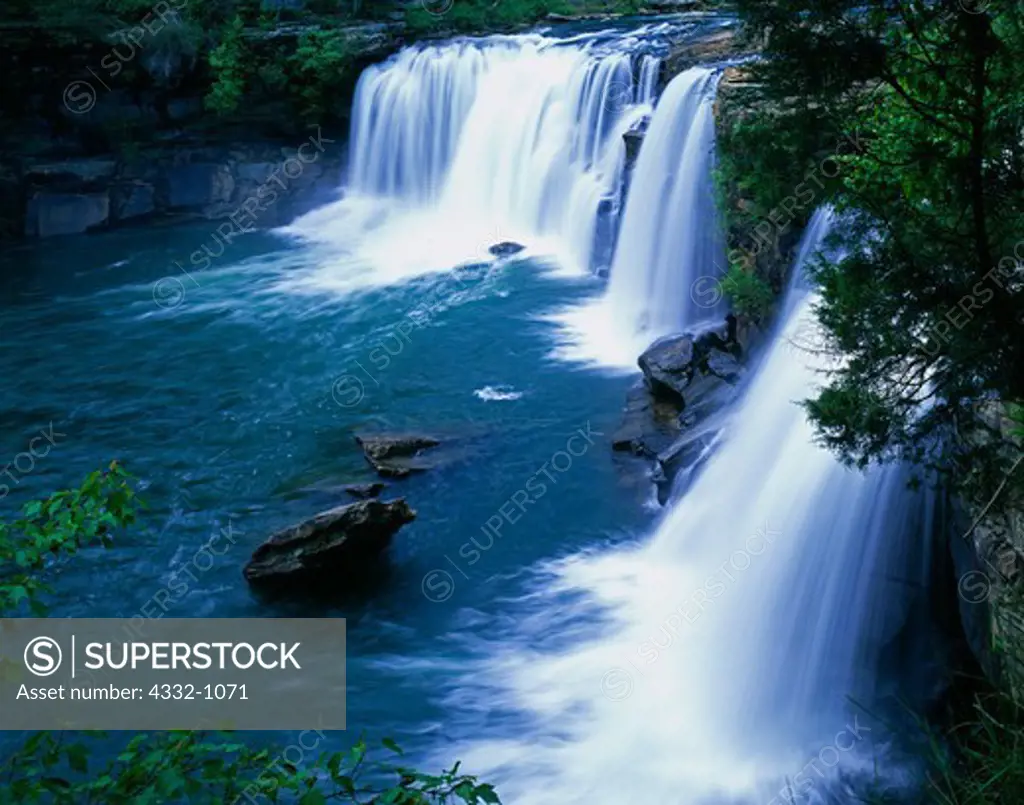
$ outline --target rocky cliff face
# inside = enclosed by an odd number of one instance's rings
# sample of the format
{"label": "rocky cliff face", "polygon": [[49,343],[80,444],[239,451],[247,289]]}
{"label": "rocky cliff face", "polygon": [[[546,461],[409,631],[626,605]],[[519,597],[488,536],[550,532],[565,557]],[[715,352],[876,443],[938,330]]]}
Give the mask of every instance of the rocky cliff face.
{"label": "rocky cliff face", "polygon": [[230,146],[154,146],[132,156],[110,155],[61,161],[26,162],[6,176],[6,226],[15,233],[28,237],[47,237],[72,234],[137,223],[159,217],[232,221],[242,230],[279,224],[296,203],[321,197],[339,187],[343,158],[343,144],[339,132],[332,137],[314,128],[313,133],[289,146],[267,143],[241,144]]}
{"label": "rocky cliff face", "polygon": [[[52,237],[135,223],[156,216],[185,216],[215,220],[229,217],[269,180],[260,197],[260,218],[271,224],[284,208],[278,201],[309,196],[312,189],[338,186],[347,113],[343,108],[320,126],[310,126],[270,96],[249,102],[234,121],[211,116],[203,104],[210,81],[194,58],[171,58],[155,36],[102,47],[95,42],[54,46],[52,41],[22,30],[8,31],[0,27],[0,35],[10,36],[0,55],[0,69],[12,78],[0,103],[0,238]],[[353,84],[363,66],[386,57],[400,46],[400,25],[359,23],[340,27],[352,55],[352,68],[340,79]],[[257,47],[294,48],[307,27],[284,23],[272,29],[251,31]],[[311,133],[327,147],[297,153]]]}
{"label": "rocky cliff face", "polygon": [[[989,679],[1009,691],[1017,698],[1024,696],[1024,510],[1019,492],[1024,471],[1019,440],[1006,439],[1013,472],[986,502],[977,505],[955,500],[949,502],[946,531],[957,579],[958,607],[968,645]],[[1000,406],[991,405],[980,414],[984,422],[1006,438],[1013,425],[1004,415]]]}

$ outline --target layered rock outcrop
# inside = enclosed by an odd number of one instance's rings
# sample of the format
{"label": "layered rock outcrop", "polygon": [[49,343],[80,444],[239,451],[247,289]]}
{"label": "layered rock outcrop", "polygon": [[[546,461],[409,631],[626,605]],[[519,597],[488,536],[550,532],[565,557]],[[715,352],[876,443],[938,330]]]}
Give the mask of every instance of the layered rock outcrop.
{"label": "layered rock outcrop", "polygon": [[[101,157],[60,162],[26,163],[18,176],[9,178],[14,185],[11,195],[23,200],[23,209],[12,199],[6,214],[24,218],[7,223],[31,238],[75,234],[140,222],[157,217],[218,221],[237,217],[239,231],[278,225],[295,212],[295,204],[313,204],[335,190],[340,180],[343,155],[340,139],[317,131],[289,146],[266,143],[200,147],[153,147],[134,157]],[[312,145],[310,135],[319,147]]]}
{"label": "layered rock outcrop", "polygon": [[1024,448],[1013,432],[1018,426],[1009,419],[1001,406],[994,402],[980,410],[981,421],[1006,444],[1008,472],[988,499],[981,503],[969,503],[962,500],[947,500],[946,536],[956,575],[959,613],[968,646],[988,678],[1024,702],[1024,504],[1020,491],[1024,484]]}
{"label": "layered rock outcrop", "polygon": [[699,335],[685,333],[663,337],[652,344],[637,360],[643,376],[628,392],[622,423],[613,437],[613,449],[653,460],[655,468],[653,476],[661,503],[667,500],[675,477],[681,470],[693,465],[706,455],[715,437],[714,415],[735,399],[744,370],[737,358],[743,351],[736,339],[736,321],[731,315],[722,327]]}
{"label": "layered rock outcrop", "polygon": [[387,502],[371,499],[336,507],[275,533],[256,549],[244,569],[244,576],[251,584],[265,587],[302,589],[304,584],[326,582],[343,586],[346,582],[358,579],[377,565],[397,530],[415,518],[415,513],[403,499]]}

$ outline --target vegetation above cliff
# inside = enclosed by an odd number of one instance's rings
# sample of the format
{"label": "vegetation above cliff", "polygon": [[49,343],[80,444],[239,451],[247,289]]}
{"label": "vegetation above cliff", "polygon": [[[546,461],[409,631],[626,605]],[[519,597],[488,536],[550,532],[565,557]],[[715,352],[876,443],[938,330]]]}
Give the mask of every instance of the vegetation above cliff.
{"label": "vegetation above cliff", "polygon": [[[859,464],[899,454],[941,467],[980,496],[993,489],[1006,472],[1013,454],[1002,435],[983,425],[976,408],[988,400],[1024,400],[1024,112],[1024,6],[1008,0],[977,4],[951,0],[936,3],[784,0],[774,3],[739,0],[738,6],[750,36],[763,42],[766,61],[750,67],[750,79],[762,104],[723,141],[724,159],[733,164],[732,179],[742,175],[749,214],[776,234],[788,217],[786,199],[815,172],[814,206],[828,200],[845,218],[836,236],[846,248],[844,258],[815,268],[823,293],[818,315],[825,327],[827,349],[848,356],[807,407],[824,441],[848,460]],[[976,433],[985,428],[986,438],[952,439],[951,434]]]}
{"label": "vegetation above cliff", "polygon": [[[81,93],[82,85],[156,96],[155,113],[164,117],[169,99],[202,96],[206,110],[222,122],[264,121],[278,129],[345,118],[361,67],[418,38],[461,32],[511,31],[554,15],[577,16],[599,13],[633,14],[641,8],[637,0],[427,0],[409,3],[398,0],[162,0],[79,0],[71,4],[58,0],[15,0],[0,12],[0,29],[4,37],[9,80],[0,113],[6,127],[41,114],[50,130],[111,126],[111,121],[79,117],[92,107]],[[134,137],[146,136],[141,121],[127,121]],[[166,127],[172,121],[164,118],[155,128]]]}
{"label": "vegetation above cliff", "polygon": [[463,32],[500,31],[538,22],[551,15],[572,16],[598,14],[635,14],[641,11],[644,4],[638,0],[507,0],[501,3],[490,0],[425,0],[425,2],[406,7],[405,20],[410,37],[448,30]]}

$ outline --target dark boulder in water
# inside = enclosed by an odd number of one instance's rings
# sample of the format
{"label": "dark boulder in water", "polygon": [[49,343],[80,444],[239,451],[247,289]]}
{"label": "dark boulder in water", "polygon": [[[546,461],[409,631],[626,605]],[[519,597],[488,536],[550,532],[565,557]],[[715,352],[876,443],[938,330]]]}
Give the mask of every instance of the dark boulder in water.
{"label": "dark boulder in water", "polygon": [[735,317],[728,317],[723,325],[696,335],[685,333],[665,336],[655,341],[639,357],[638,364],[651,391],[655,396],[686,404],[695,384],[709,375],[735,384],[743,370],[738,358],[742,351],[735,339],[736,332]]}
{"label": "dark boulder in water", "polygon": [[695,371],[695,353],[693,337],[687,334],[666,336],[657,340],[640,355],[638,363],[648,385],[655,396],[685,401],[684,392],[692,379]]}
{"label": "dark boulder in water", "polygon": [[327,510],[297,524],[274,533],[256,549],[243,571],[245,578],[253,585],[278,588],[327,581],[332,583],[356,580],[379,565],[381,557],[397,531],[415,518],[415,513],[402,498],[394,501],[365,500]]}
{"label": "dark boulder in water", "polygon": [[401,478],[415,472],[419,472],[430,468],[434,463],[421,455],[422,451],[439,445],[440,441],[432,437],[421,435],[360,435],[355,437],[362,449],[367,460],[381,476]]}
{"label": "dark boulder in water", "polygon": [[500,258],[511,256],[520,252],[526,248],[522,245],[514,242],[504,241],[491,246],[488,251],[493,255]]}
{"label": "dark boulder in water", "polygon": [[737,396],[744,369],[738,357],[743,352],[736,340],[735,317],[731,317],[721,326],[696,335],[686,333],[669,335],[657,340],[641,354],[638,361],[644,379],[629,390],[622,424],[613,439],[613,448],[652,460],[655,464],[652,480],[657,484],[660,502],[666,502],[676,476],[691,469],[702,460],[713,443],[718,429],[718,413],[726,408]]}
{"label": "dark boulder in water", "polygon": [[668,448],[683,430],[678,419],[683,405],[675,401],[655,398],[643,381],[638,381],[628,390],[622,423],[611,439],[613,450],[631,453],[649,458],[655,458],[661,450]]}
{"label": "dark boulder in water", "polygon": [[737,381],[740,375],[742,368],[735,356],[729,353],[716,349],[711,349],[708,353],[706,360],[707,372],[729,382],[733,383]]}

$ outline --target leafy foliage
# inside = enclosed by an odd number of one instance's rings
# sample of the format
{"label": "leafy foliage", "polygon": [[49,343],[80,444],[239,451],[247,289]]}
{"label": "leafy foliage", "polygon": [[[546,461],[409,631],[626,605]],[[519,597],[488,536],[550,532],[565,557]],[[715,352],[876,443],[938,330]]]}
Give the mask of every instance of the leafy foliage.
{"label": "leafy foliage", "polygon": [[765,37],[767,60],[753,69],[759,82],[780,105],[799,97],[797,118],[806,130],[842,130],[858,146],[836,157],[841,176],[829,198],[845,220],[840,236],[847,255],[814,271],[824,297],[818,309],[831,349],[846,356],[808,409],[824,441],[851,463],[900,455],[938,466],[957,479],[977,478],[977,492],[990,487],[1006,470],[1006,451],[997,439],[970,436],[983,427],[975,413],[979,400],[1024,400],[1024,137],[1024,70],[1019,55],[1024,44],[1024,7],[1009,0],[992,0],[982,10],[951,0],[936,3],[786,0],[770,4],[741,0],[737,4],[753,35]]}
{"label": "leafy foliage", "polygon": [[209,55],[209,63],[214,79],[206,99],[207,108],[225,116],[239,111],[245,97],[253,91],[254,84],[249,77],[255,76],[262,91],[269,96],[282,95],[290,98],[298,115],[308,121],[318,121],[338,116],[345,97],[344,89],[352,84],[348,79],[353,60],[352,51],[345,33],[340,30],[313,30],[301,34],[293,51],[276,48],[256,49],[246,41],[244,23],[238,16]]}
{"label": "leafy foliage", "polygon": [[423,4],[406,7],[405,22],[411,35],[416,36],[442,31],[479,32],[507,29],[538,22],[551,14],[565,15],[595,13],[636,14],[642,5],[638,0],[584,0],[580,2],[565,0],[470,0],[427,0]]}
{"label": "leafy foliage", "polygon": [[10,616],[27,604],[36,616],[45,616],[45,607],[38,597],[49,589],[40,577],[49,563],[95,542],[110,546],[113,532],[132,523],[135,518],[137,503],[134,492],[128,483],[130,476],[114,461],[105,472],[99,471],[90,474],[79,489],[59,491],[44,500],[28,502],[24,507],[20,518],[10,523],[0,522],[0,615]]}
{"label": "leafy foliage", "polygon": [[351,66],[352,56],[345,35],[337,31],[316,31],[304,34],[295,53],[289,60],[289,78],[295,84],[301,112],[307,119],[317,120],[333,113],[340,100],[338,88]]}
{"label": "leafy foliage", "polygon": [[[765,85],[756,84],[739,90],[730,89],[722,93],[716,144],[716,183],[719,195],[719,204],[725,212],[728,225],[736,231],[749,232],[758,222],[766,220],[806,177],[820,159],[828,155],[829,131],[826,127],[807,127],[807,120],[810,110],[796,101],[782,103],[773,98]],[[808,207],[794,223],[803,224],[811,214]]]}
{"label": "leafy foliage", "polygon": [[730,265],[734,268],[730,295],[740,311],[762,320],[770,315],[771,295],[786,287],[785,272],[790,252],[797,244],[796,235],[809,219],[814,209],[834,195],[838,180],[835,157],[851,147],[841,131],[825,119],[810,127],[807,120],[815,115],[815,108],[808,99],[799,97],[778,98],[749,66],[731,71],[733,78],[719,89],[715,179],[718,205],[725,225]]}
{"label": "leafy foliage", "polygon": [[244,95],[246,86],[246,73],[243,66],[246,50],[243,40],[244,23],[240,17],[236,17],[232,23],[224,31],[220,42],[211,52],[209,56],[210,67],[215,77],[205,101],[207,108],[218,113],[224,114],[236,111]]}
{"label": "leafy foliage", "polygon": [[[298,736],[299,766],[288,760],[289,752],[249,746],[229,732],[181,731],[136,734],[125,742],[100,733],[36,732],[0,763],[0,805],[154,805],[186,801],[193,805],[221,805],[264,798],[268,801],[320,805],[333,801],[363,804],[426,805],[501,805],[493,787],[459,771],[459,764],[437,774],[428,774],[391,762],[368,761],[368,745],[361,739],[346,753],[319,748],[324,734],[310,729],[320,737],[308,747],[302,735]],[[0,616],[14,616],[27,602],[36,616],[46,615],[46,607],[39,597],[47,588],[39,578],[49,564],[96,542],[110,548],[114,532],[133,523],[140,506],[125,471],[114,461],[106,471],[90,473],[79,489],[56,492],[45,500],[26,503],[22,517],[10,523],[0,523]],[[402,749],[386,738],[383,747],[399,756]]]}
{"label": "leafy foliage", "polygon": [[[321,751],[307,759],[300,754],[301,768],[285,760],[284,755],[271,749],[249,747],[230,732],[175,731],[136,734],[117,751],[107,740],[108,759],[98,760],[92,757],[95,748],[108,737],[96,732],[78,741],[71,733],[37,732],[0,766],[0,805],[47,803],[54,805],[159,805],[186,800],[193,805],[220,805],[261,800],[316,805],[333,802],[369,804],[422,805],[461,803],[468,805],[501,805],[493,787],[459,772],[459,765],[433,775],[389,763],[370,764],[366,742],[360,740],[347,752]],[[383,742],[390,752],[401,752],[392,741]],[[377,784],[366,781],[368,771],[378,780]],[[390,777],[394,782],[379,782]]]}
{"label": "leafy foliage", "polygon": [[774,294],[767,282],[752,271],[745,270],[740,266],[733,264],[729,268],[722,282],[723,290],[732,302],[737,312],[756,320],[762,320],[769,312],[774,300]]}
{"label": "leafy foliage", "polygon": [[[960,685],[978,689],[952,701],[943,719],[951,725],[941,732],[931,725],[921,721],[921,731],[928,739],[923,756],[927,764],[928,801],[941,805],[1003,805],[1024,801],[1024,715],[1019,704],[1007,693],[991,689],[981,681],[965,680]],[[1017,602],[1018,613],[1023,602]]]}

